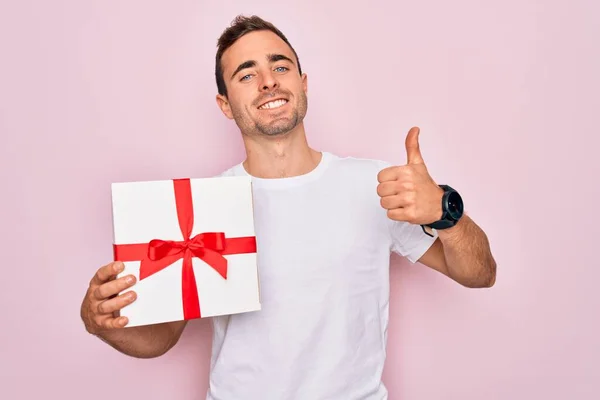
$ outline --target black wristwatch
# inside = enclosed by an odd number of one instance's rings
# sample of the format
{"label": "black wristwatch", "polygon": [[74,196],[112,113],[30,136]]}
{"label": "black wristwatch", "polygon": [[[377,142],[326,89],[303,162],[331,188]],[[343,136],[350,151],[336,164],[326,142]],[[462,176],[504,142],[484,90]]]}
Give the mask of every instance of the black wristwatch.
{"label": "black wristwatch", "polygon": [[441,219],[430,224],[422,225],[423,230],[428,236],[433,236],[425,230],[425,227],[441,230],[452,227],[459,221],[463,214],[464,208],[463,200],[458,192],[448,185],[439,185],[444,191],[442,199],[442,215]]}

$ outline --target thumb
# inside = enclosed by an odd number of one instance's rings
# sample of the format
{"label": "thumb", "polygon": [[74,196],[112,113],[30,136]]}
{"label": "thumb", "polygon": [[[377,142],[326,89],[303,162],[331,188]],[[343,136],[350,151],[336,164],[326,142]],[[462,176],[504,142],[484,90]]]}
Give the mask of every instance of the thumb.
{"label": "thumb", "polygon": [[411,128],[406,137],[405,143],[407,155],[407,164],[425,164],[421,154],[419,145],[418,138],[420,131],[418,127]]}

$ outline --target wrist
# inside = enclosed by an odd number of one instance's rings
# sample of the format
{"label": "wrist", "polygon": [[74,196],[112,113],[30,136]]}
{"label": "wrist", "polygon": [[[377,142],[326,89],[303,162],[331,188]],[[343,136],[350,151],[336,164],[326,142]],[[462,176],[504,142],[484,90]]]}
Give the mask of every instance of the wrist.
{"label": "wrist", "polygon": [[431,223],[423,225],[423,228],[426,234],[425,227],[433,228],[440,232],[455,227],[462,217],[464,207],[462,199],[459,193],[451,187],[447,185],[439,185],[439,190],[440,196],[437,201],[440,206],[440,213],[438,219]]}

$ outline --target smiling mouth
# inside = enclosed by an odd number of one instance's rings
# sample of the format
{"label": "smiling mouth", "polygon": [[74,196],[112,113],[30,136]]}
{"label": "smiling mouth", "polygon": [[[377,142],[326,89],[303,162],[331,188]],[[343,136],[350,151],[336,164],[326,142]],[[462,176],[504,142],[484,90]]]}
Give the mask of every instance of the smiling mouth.
{"label": "smiling mouth", "polygon": [[270,101],[258,107],[259,110],[263,110],[272,109],[278,108],[284,105],[289,101],[285,99],[278,99],[276,100]]}

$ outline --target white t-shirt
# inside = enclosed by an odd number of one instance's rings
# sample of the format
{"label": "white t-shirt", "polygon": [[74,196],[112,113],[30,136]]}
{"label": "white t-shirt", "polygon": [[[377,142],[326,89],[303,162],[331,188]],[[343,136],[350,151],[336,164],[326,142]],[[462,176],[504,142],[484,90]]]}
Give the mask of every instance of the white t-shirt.
{"label": "white t-shirt", "polygon": [[[213,318],[214,329],[208,400],[387,400],[387,391],[381,380],[386,354],[389,296],[389,263],[391,250],[415,263],[436,239],[425,234],[420,226],[389,220],[376,192],[378,171],[390,165],[382,161],[339,156],[323,151],[321,161],[317,167],[305,175],[278,179],[252,179],[262,309],[260,311]],[[222,176],[248,175],[241,163],[224,172]]]}

